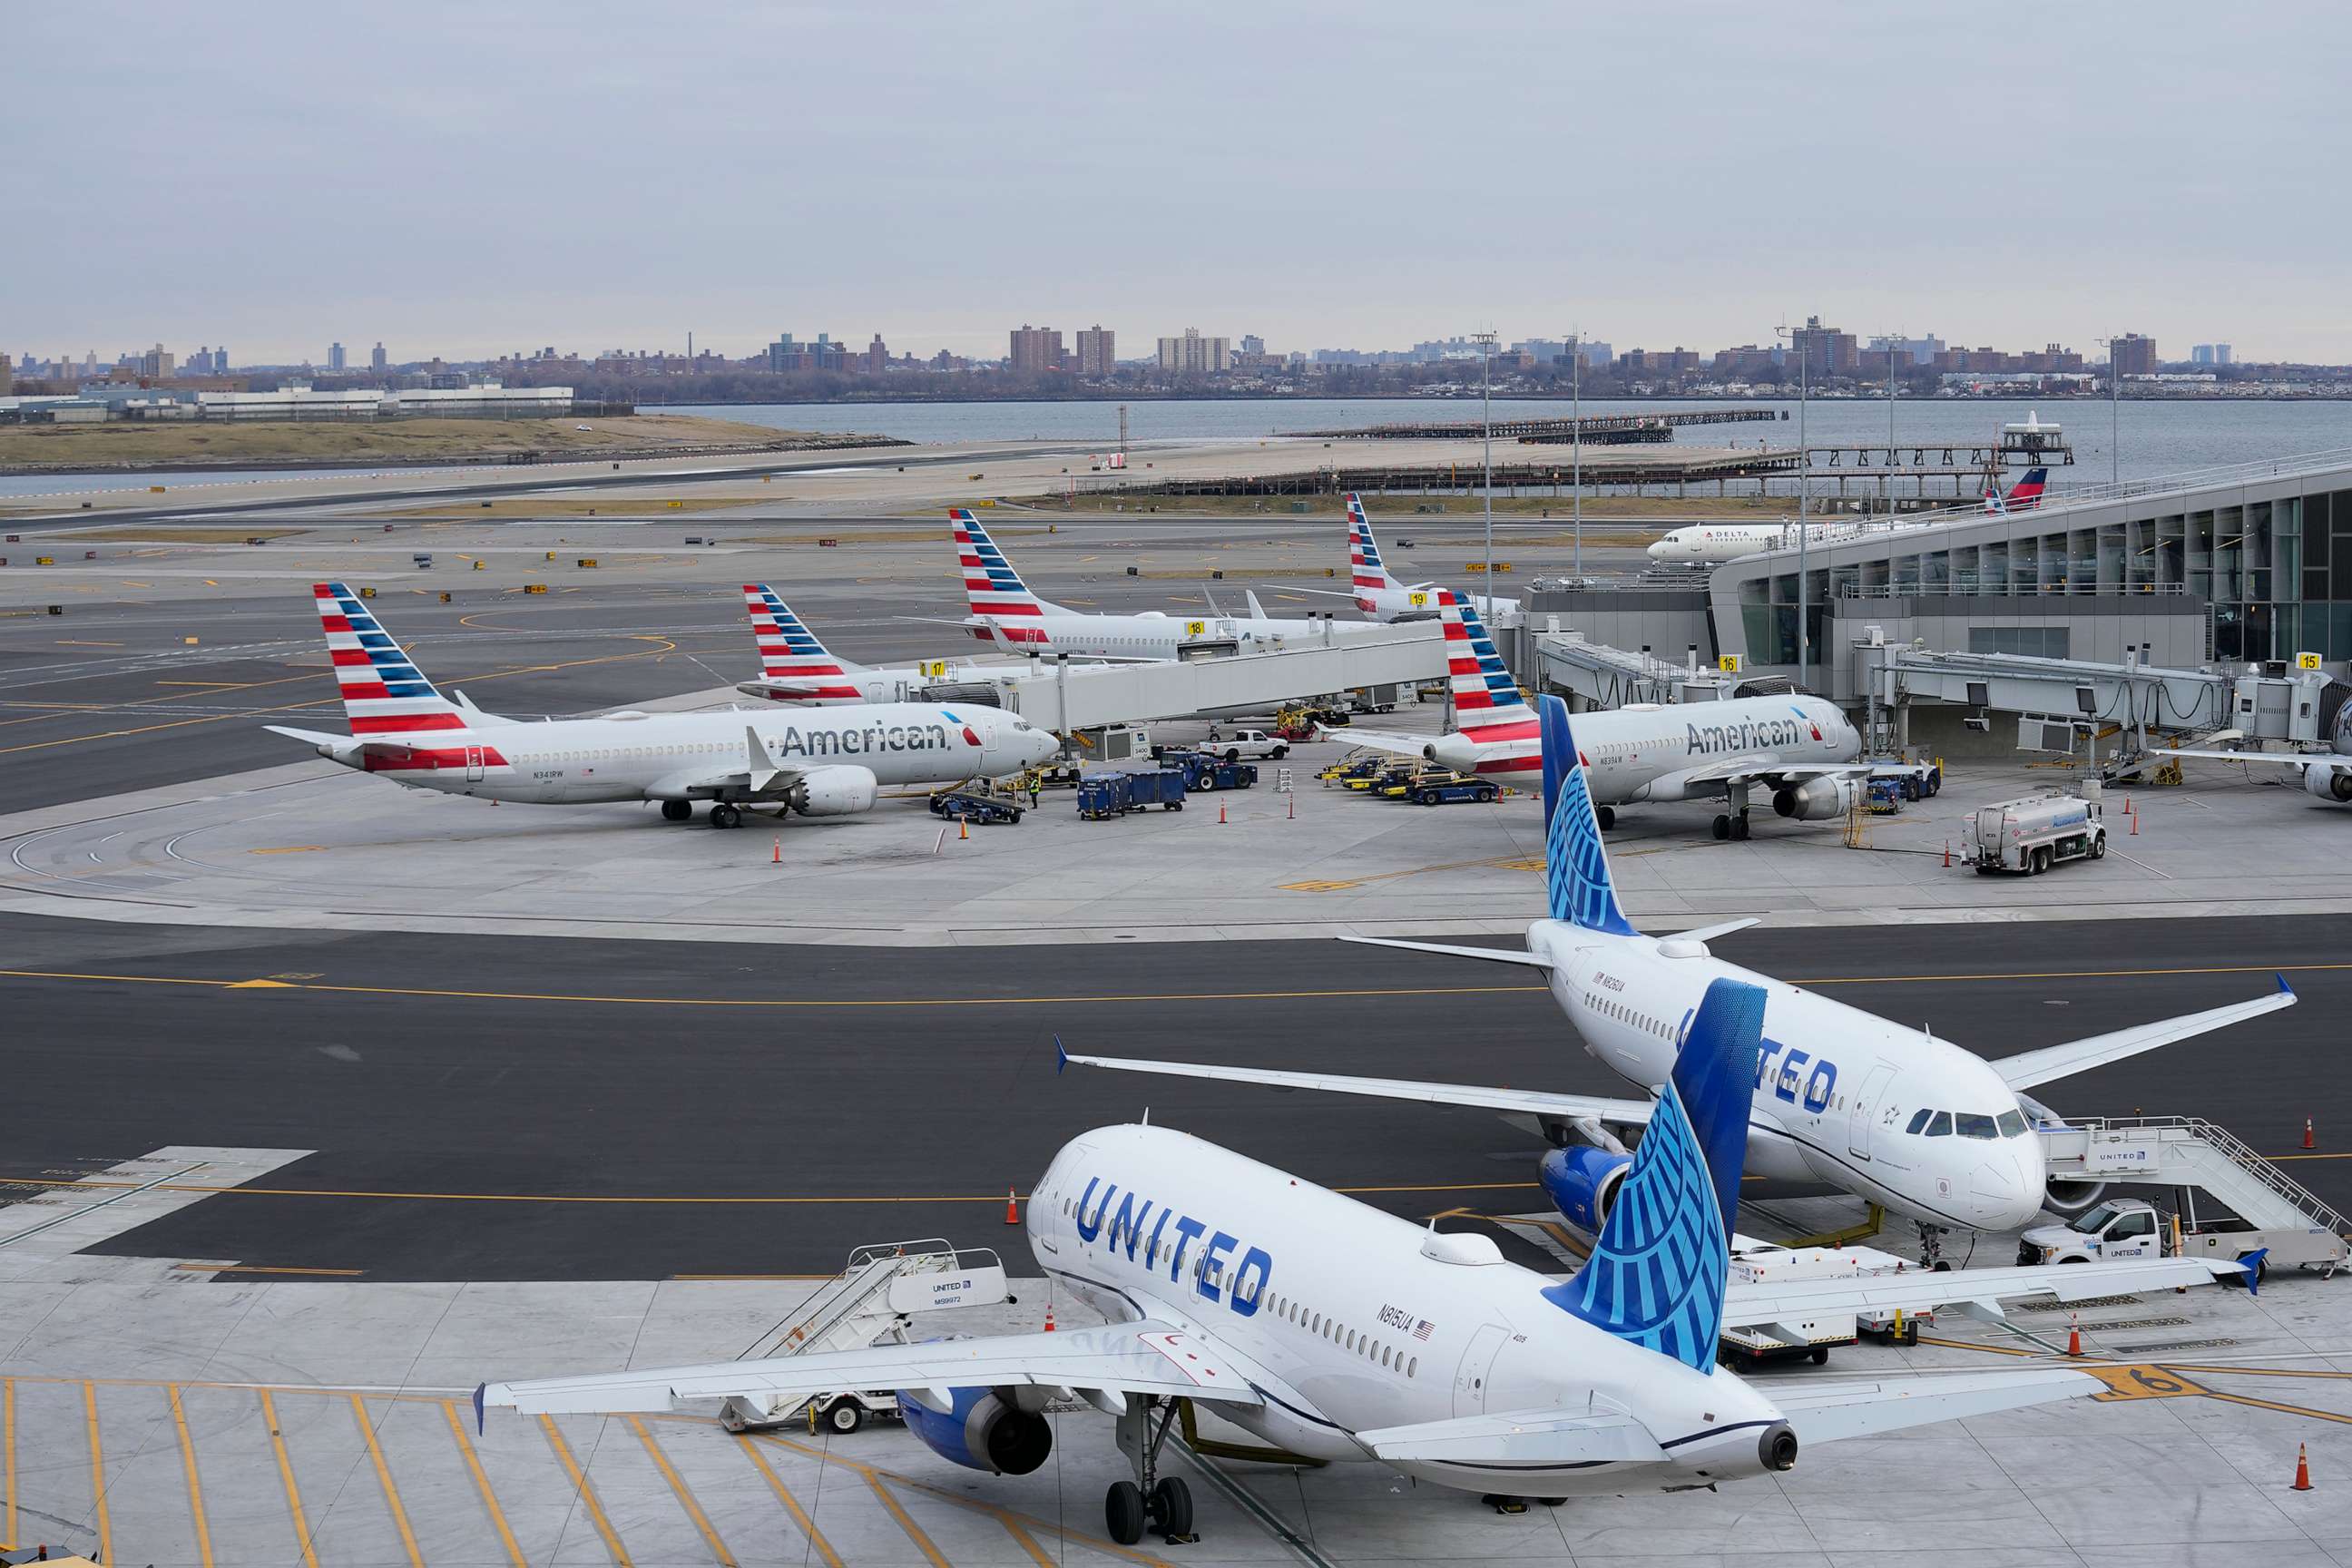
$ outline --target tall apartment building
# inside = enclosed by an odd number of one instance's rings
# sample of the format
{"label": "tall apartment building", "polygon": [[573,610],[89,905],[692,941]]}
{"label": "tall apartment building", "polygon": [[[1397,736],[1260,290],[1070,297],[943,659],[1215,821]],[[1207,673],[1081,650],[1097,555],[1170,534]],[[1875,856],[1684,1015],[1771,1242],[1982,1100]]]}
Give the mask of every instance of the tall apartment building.
{"label": "tall apartment building", "polygon": [[1025,323],[1011,332],[1008,363],[1012,370],[1035,372],[1058,371],[1064,367],[1065,354],[1062,333],[1058,329],[1033,328]]}
{"label": "tall apartment building", "polygon": [[1116,371],[1115,332],[1097,324],[1091,328],[1081,330],[1076,335],[1076,369],[1079,374],[1088,376],[1109,376]]}
{"label": "tall apartment building", "polygon": [[388,363],[388,356],[383,344],[379,341],[374,346],[371,353],[370,365],[371,370],[377,373],[382,373],[386,370]]}
{"label": "tall apartment building", "polygon": [[2156,341],[2135,332],[2126,334],[2113,341],[2110,345],[2110,363],[2114,373],[2119,375],[2150,375],[2155,374],[2158,366]]}
{"label": "tall apartment building", "polygon": [[1157,340],[1159,367],[1162,372],[1180,374],[1224,373],[1232,367],[1229,340],[1223,337],[1203,337],[1197,329],[1187,328],[1181,337],[1161,337]]}
{"label": "tall apartment building", "polygon": [[11,395],[13,387],[13,362],[7,353],[0,353],[0,396]]}
{"label": "tall apartment building", "polygon": [[1857,343],[1854,335],[1822,326],[1818,316],[1809,317],[1805,326],[1791,332],[1791,348],[1805,374],[1815,379],[1855,373],[1858,362]]}
{"label": "tall apartment building", "polygon": [[865,353],[865,369],[867,374],[880,375],[886,372],[888,364],[888,352],[882,337],[877,331]]}
{"label": "tall apartment building", "polygon": [[329,354],[328,369],[331,372],[344,372],[347,368],[347,353],[343,343],[337,342],[331,344]]}

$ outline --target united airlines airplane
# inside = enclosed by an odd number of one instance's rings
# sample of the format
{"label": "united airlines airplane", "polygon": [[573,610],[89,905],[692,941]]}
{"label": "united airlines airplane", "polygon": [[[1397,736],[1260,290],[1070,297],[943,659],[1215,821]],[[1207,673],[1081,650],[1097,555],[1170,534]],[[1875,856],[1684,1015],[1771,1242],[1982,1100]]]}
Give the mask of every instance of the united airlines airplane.
{"label": "united airlines airplane", "polygon": [[793,712],[653,714],[627,710],[586,719],[527,723],[481,711],[459,692],[445,698],[348,585],[316,584],[314,593],[352,734],[345,736],[275,724],[263,728],[308,744],[331,762],[411,787],[517,803],[567,804],[659,801],[665,820],[686,821],[696,801],[709,801],[711,826],[739,826],[746,805],[768,804],[812,816],[842,816],[870,809],[879,784],[941,784],[1017,773],[1058,752],[1058,739],[1013,715],[982,706],[896,703]]}
{"label": "united airlines airplane", "polygon": [[1232,641],[1250,652],[1307,646],[1328,636],[1343,637],[1376,632],[1379,627],[1358,623],[1320,624],[1266,616],[1251,594],[1251,615],[1176,618],[1156,610],[1129,615],[1087,614],[1037,597],[1026,584],[971,510],[952,509],[950,514],[971,613],[961,623],[974,637],[1018,652],[1066,653],[1089,658],[1160,661],[1180,658],[1187,644]]}
{"label": "united airlines airplane", "polygon": [[539,1415],[670,1410],[680,1402],[730,1400],[771,1411],[827,1390],[892,1387],[911,1434],[947,1461],[992,1474],[1028,1475],[1046,1464],[1055,1434],[1047,1402],[1075,1395],[1110,1415],[1134,1478],[1110,1485],[1104,1504],[1108,1536],[1127,1547],[1153,1527],[1173,1541],[1192,1536],[1193,1505],[1184,1479],[1161,1473],[1160,1454],[1181,1404],[1198,1405],[1302,1461],[1378,1461],[1437,1486],[1503,1498],[1683,1491],[1790,1469],[1806,1446],[2092,1394],[2104,1385],[2064,1367],[1750,1384],[1716,1363],[1722,1325],[1852,1310],[1915,1310],[1959,1300],[1997,1317],[2002,1297],[2069,1298],[2212,1281],[2240,1266],[2200,1259],[2147,1259],[1748,1286],[1729,1281],[1727,1245],[1768,997],[1759,986],[1718,977],[1697,1001],[1616,1205],[1584,1270],[1560,1281],[1507,1262],[1491,1237],[1428,1230],[1182,1132],[1142,1124],[1085,1131],[1058,1152],[1032,1194],[1024,1225],[1037,1262],[1051,1281],[1105,1314],[1101,1327],[907,1343],[775,1359],[487,1383],[475,1392],[478,1423],[492,1407]]}
{"label": "united airlines airplane", "polygon": [[[1748,839],[1749,794],[1761,790],[1780,816],[1803,821],[1843,816],[1871,768],[1859,760],[1862,736],[1832,702],[1809,695],[1789,694],[1686,705],[1636,704],[1580,716],[1577,739],[1601,829],[1613,827],[1618,806],[1633,804],[1720,801],[1713,829],[1716,839]],[[1456,731],[1436,738],[1350,729],[1346,737],[1356,744],[1428,759],[1457,770],[1532,788],[1544,775],[1539,725],[1474,608],[1442,588],[1437,593],[1447,650]]]}
{"label": "united airlines airplane", "polygon": [[[2273,994],[1990,1061],[1954,1044],[1713,957],[1707,941],[1759,923],[1747,918],[1660,939],[1640,934],[1622,911],[1580,759],[1586,721],[1571,721],[1560,699],[1543,699],[1549,917],[1529,924],[1524,951],[1365,938],[1341,940],[1536,968],[1591,1054],[1636,1087],[1663,1078],[1711,986],[1728,981],[1754,988],[1765,1009],[1762,1043],[1748,1105],[1747,1168],[1771,1177],[1832,1184],[1917,1222],[1932,1246],[1935,1229],[2012,1230],[2032,1223],[2048,1203],[2074,1210],[2095,1202],[2104,1186],[2084,1184],[2052,1191],[2035,1128],[2063,1123],[2025,1089],[2293,1005],[2296,999],[2282,976]],[[1632,1163],[1616,1131],[1652,1124],[1658,1101],[1152,1060],[1072,1056],[1071,1062],[1108,1068],[1493,1109],[1540,1129],[1556,1146],[1540,1162],[1538,1177],[1564,1216],[1588,1232],[1602,1226],[1622,1196]]]}

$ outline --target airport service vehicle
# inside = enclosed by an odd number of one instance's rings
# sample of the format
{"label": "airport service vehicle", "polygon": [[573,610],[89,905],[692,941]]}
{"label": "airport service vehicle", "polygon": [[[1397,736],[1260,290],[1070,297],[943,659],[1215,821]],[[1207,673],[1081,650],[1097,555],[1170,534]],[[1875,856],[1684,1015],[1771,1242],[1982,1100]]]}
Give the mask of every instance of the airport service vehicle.
{"label": "airport service vehicle", "polygon": [[1087,614],[1044,600],[1032,593],[971,510],[952,508],[950,514],[971,613],[960,624],[973,637],[1016,652],[1065,653],[1089,658],[1149,661],[1177,659],[1190,647],[1221,645],[1245,651],[1267,651],[1379,631],[1377,626],[1278,619],[1265,615],[1254,594],[1247,595],[1251,614],[1177,618],[1155,610],[1130,615]]}
{"label": "airport service vehicle", "polygon": [[1460,802],[1489,803],[1496,798],[1501,787],[1490,781],[1448,770],[1437,776],[1423,775],[1415,779],[1403,795],[1417,805],[1430,806]]}
{"label": "airport service vehicle", "polygon": [[[2090,1394],[2104,1385],[2068,1367],[2009,1368],[1759,1388],[1716,1363],[1721,1326],[1877,1306],[1912,1310],[1959,1300],[1997,1316],[2001,1297],[2069,1297],[2208,1281],[2241,1272],[2233,1263],[2182,1258],[1745,1285],[1730,1280],[1727,1244],[1767,1002],[1763,987],[1717,977],[1699,999],[1624,1185],[1630,1197],[1604,1225],[1587,1267],[1562,1283],[1507,1261],[1491,1237],[1421,1226],[1183,1132],[1150,1124],[1097,1127],[1066,1143],[1034,1184],[1024,1220],[1036,1261],[1055,1286],[1105,1315],[1101,1327],[870,1346],[789,1357],[485,1383],[474,1392],[478,1422],[493,1408],[529,1414],[667,1412],[680,1403],[733,1399],[758,1408],[835,1389],[893,1388],[908,1430],[947,1461],[986,1472],[1027,1476],[1048,1462],[1056,1429],[1045,1407],[1062,1391],[1110,1415],[1131,1474],[1106,1490],[1107,1533],[1126,1547],[1152,1527],[1172,1539],[1191,1535],[1194,1511],[1184,1479],[1160,1473],[1160,1452],[1180,1402],[1189,1402],[1303,1460],[1379,1462],[1435,1485],[1500,1499],[1683,1490],[1792,1468],[1808,1445]],[[560,1365],[564,1347],[548,1346],[536,1359]]]}
{"label": "airport service vehicle", "polygon": [[[1634,1086],[1645,1088],[1663,1079],[1708,985],[1727,978],[1760,988],[1767,999],[1763,1053],[1751,1079],[1747,1167],[1770,1178],[1828,1183],[1918,1222],[1930,1243],[1939,1229],[2011,1230],[2034,1223],[2047,1203],[2074,1213],[2103,1194],[2104,1182],[2051,1183],[2037,1127],[2063,1127],[2061,1118],[2024,1095],[2025,1089],[2294,1005],[2283,976],[2273,994],[1989,1061],[1950,1042],[1715,958],[1707,942],[1758,922],[1745,918],[1664,937],[1644,936],[1627,921],[1616,894],[1580,757],[1591,752],[1558,697],[1545,697],[1542,708],[1548,916],[1528,925],[1525,951],[1370,938],[1341,940],[1536,969],[1589,1053]],[[1493,1109],[1540,1132],[1555,1145],[1538,1174],[1563,1217],[1587,1234],[1606,1224],[1631,1163],[1616,1130],[1654,1124],[1655,1100],[1192,1063],[1073,1056],[1074,1062],[1128,1070]]]}
{"label": "airport service vehicle", "polygon": [[1155,747],[1154,758],[1163,767],[1181,771],[1187,789],[1199,793],[1254,787],[1259,778],[1259,770],[1255,763],[1227,762],[1220,756],[1186,748]]}
{"label": "airport service vehicle", "polygon": [[2003,871],[2034,876],[2069,860],[2102,858],[2106,851],[2100,803],[2065,795],[2044,795],[1980,806],[1973,815],[1969,859],[1979,875]]}
{"label": "airport service vehicle", "polygon": [[874,668],[835,656],[768,584],[742,584],[761,660],[761,677],[738,685],[738,691],[782,704],[812,706],[933,700],[1001,707],[1003,700],[997,680],[1006,670],[946,660],[926,661],[912,666]]}
{"label": "airport service vehicle", "polygon": [[307,743],[330,761],[411,787],[508,802],[561,805],[658,800],[665,820],[686,820],[697,801],[708,801],[713,827],[737,827],[745,805],[767,805],[814,817],[870,810],[880,784],[928,784],[1016,773],[1059,752],[1056,738],[1012,714],[991,709],[927,704],[874,704],[835,710],[654,714],[626,710],[593,718],[527,723],[481,711],[458,691],[446,698],[427,679],[359,596],[342,583],[315,584],[314,595],[352,733],[346,736],[269,724],[267,730]]}
{"label": "airport service vehicle", "polygon": [[1125,773],[1105,773],[1087,775],[1081,780],[1076,790],[1076,810],[1082,819],[1097,821],[1123,816],[1130,808],[1130,778]]}
{"label": "airport service vehicle", "polygon": [[1279,760],[1288,755],[1289,742],[1283,738],[1255,729],[1238,730],[1222,736],[1213,728],[1202,749],[1231,763],[1245,758]]}
{"label": "airport service vehicle", "polygon": [[1187,793],[1187,779],[1183,769],[1162,768],[1127,773],[1129,810],[1141,811],[1155,804],[1164,810],[1183,810]]}
{"label": "airport service vehicle", "polygon": [[[1778,816],[1801,821],[1840,818],[1853,806],[1874,765],[1861,761],[1861,734],[1833,704],[1811,695],[1775,695],[1686,705],[1640,704],[1579,716],[1578,735],[1601,828],[1613,827],[1618,805],[1712,799],[1725,805],[1712,825],[1717,839],[1746,839],[1750,791],[1765,791]],[[1474,609],[1441,589],[1441,612],[1448,649],[1457,731],[1435,738],[1354,731],[1357,742],[1504,782],[1532,786],[1544,773],[1538,723]]]}
{"label": "airport service vehicle", "polygon": [[1010,802],[971,791],[937,792],[930,796],[929,808],[934,815],[980,825],[1018,825],[1022,820],[1024,809]]}
{"label": "airport service vehicle", "polygon": [[[1350,491],[1343,497],[1349,530],[1349,562],[1351,587],[1348,592],[1291,586],[1285,591],[1350,599],[1362,613],[1382,623],[1433,619],[1438,615],[1437,590],[1433,584],[1405,584],[1387,570],[1359,494]],[[1519,600],[1486,595],[1471,596],[1483,617],[1497,626],[1512,626],[1523,612]]]}
{"label": "airport service vehicle", "polygon": [[1383,798],[1405,799],[1413,798],[1413,792],[1425,784],[1435,785],[1459,779],[1475,777],[1438,765],[1424,765],[1405,770],[1392,771],[1383,776],[1369,793]]}
{"label": "airport service vehicle", "polygon": [[[2168,1218],[2143,1199],[2111,1199],[2065,1223],[2034,1227],[2021,1233],[2018,1253],[2020,1264],[2080,1264],[2087,1261],[2164,1256],[2174,1251]],[[2228,1258],[2238,1262],[2261,1280],[2273,1266],[2314,1268],[2329,1278],[2344,1263],[2345,1241],[2325,1226],[2260,1227],[2234,1218],[2219,1219],[2183,1215],[2178,1238],[2179,1256]]]}
{"label": "airport service vehicle", "polygon": [[[1907,1314],[1873,1310],[1864,1311],[1844,1310],[1758,1323],[1726,1322],[1720,1341],[1723,1355],[1752,1364],[1808,1355],[1816,1364],[1826,1363],[1832,1347],[1854,1343],[1865,1330],[1902,1343],[1916,1342],[1921,1321],[1933,1322],[1932,1310]],[[1734,1236],[1731,1253],[1731,1279],[1756,1287],[1821,1279],[1849,1280],[1896,1276],[1911,1266],[1902,1257],[1868,1247],[1790,1247]]]}

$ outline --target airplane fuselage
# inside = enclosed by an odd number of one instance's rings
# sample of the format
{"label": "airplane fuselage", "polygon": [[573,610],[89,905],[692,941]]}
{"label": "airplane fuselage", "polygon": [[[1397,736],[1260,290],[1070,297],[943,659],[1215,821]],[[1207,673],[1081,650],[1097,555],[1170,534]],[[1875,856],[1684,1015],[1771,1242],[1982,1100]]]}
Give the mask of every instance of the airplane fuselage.
{"label": "airplane fuselage", "polygon": [[1279,1447],[1312,1459],[1360,1460],[1370,1457],[1353,1434],[1504,1411],[1589,1409],[1632,1413],[1667,1450],[1668,1461],[1496,1468],[1428,1460],[1396,1467],[1432,1483],[1466,1490],[1553,1496],[1673,1489],[1759,1472],[1757,1438],[1780,1415],[1762,1395],[1728,1371],[1702,1372],[1602,1331],[1542,1297],[1549,1279],[1505,1260],[1482,1236],[1434,1237],[1419,1226],[1185,1133],[1132,1124],[1095,1130],[1066,1144],[1037,1184],[1025,1221],[1034,1257],[1048,1275],[1114,1321],[1158,1320],[1197,1330],[1248,1363],[1262,1406],[1221,1406],[1218,1413]]}
{"label": "airplane fuselage", "polygon": [[[1860,754],[1860,734],[1832,702],[1806,695],[1739,698],[1715,703],[1635,706],[1578,714],[1574,727],[1595,802],[1606,805],[1721,796],[1721,785],[1698,785],[1693,776],[1745,756],[1768,757],[1783,767],[1853,763]],[[1483,745],[1458,732],[1439,738],[1430,748],[1434,762],[1516,784],[1538,784],[1542,770],[1540,741],[1535,737]]]}
{"label": "airplane fuselage", "polygon": [[[1691,1017],[1711,981],[1731,977],[1767,993],[1763,1043],[1752,1102],[1747,1171],[1776,1179],[1825,1182],[1929,1224],[1982,1230],[2004,1230],[2027,1225],[2042,1211],[2045,1179],[2041,1146],[2014,1092],[1985,1060],[1962,1047],[1714,957],[1700,943],[1674,938],[1617,937],[1546,919],[1528,927],[1528,950],[1550,961],[1549,989],[1594,1058],[1635,1087],[1649,1089],[1667,1077]],[[1949,1113],[1936,1135],[1908,1130],[1920,1110]]]}

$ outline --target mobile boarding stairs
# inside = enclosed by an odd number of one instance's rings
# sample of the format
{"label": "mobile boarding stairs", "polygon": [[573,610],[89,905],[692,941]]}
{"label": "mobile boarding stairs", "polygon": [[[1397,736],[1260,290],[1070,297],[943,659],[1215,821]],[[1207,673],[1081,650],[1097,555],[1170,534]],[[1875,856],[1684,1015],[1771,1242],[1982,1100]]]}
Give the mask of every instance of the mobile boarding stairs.
{"label": "mobile boarding stairs", "polygon": [[[2093,1189],[2110,1182],[2170,1187],[2181,1192],[2182,1247],[2231,1257],[2268,1245],[2270,1266],[2315,1268],[2328,1276],[2346,1264],[2352,1222],[2224,1128],[2200,1118],[2168,1115],[2077,1119],[2041,1128],[2048,1183]],[[2242,1224],[2197,1215],[2193,1194],[2201,1191],[2231,1212]]]}

